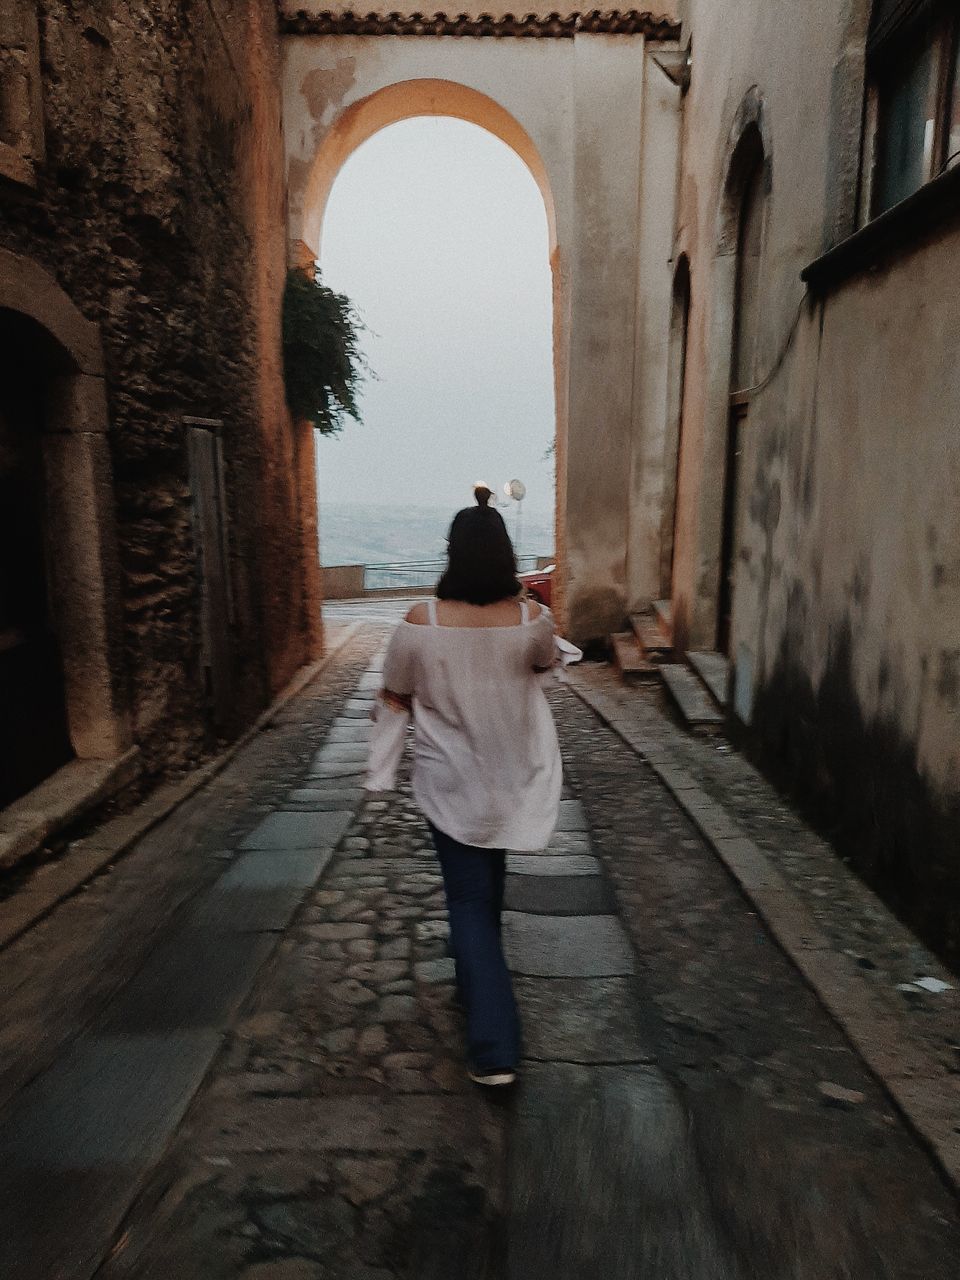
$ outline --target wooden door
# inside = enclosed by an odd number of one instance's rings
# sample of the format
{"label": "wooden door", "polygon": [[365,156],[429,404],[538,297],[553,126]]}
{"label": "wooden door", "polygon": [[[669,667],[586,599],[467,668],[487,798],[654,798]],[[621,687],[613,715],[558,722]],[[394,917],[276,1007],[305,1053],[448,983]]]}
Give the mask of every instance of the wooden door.
{"label": "wooden door", "polygon": [[214,423],[208,421],[208,425],[187,424],[187,443],[197,568],[200,588],[201,659],[213,723],[217,729],[224,729],[230,721],[233,680],[231,629],[234,622],[228,551],[228,538],[222,442]]}

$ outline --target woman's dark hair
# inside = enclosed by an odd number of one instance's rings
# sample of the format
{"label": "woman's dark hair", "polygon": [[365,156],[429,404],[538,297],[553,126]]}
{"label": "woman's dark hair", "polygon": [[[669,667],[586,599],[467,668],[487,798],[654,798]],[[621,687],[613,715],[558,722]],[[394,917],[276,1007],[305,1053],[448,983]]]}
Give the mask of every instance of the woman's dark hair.
{"label": "woman's dark hair", "polygon": [[504,521],[497,510],[488,506],[492,493],[485,485],[477,485],[474,490],[477,506],[463,509],[457,513],[451,525],[448,537],[448,565],[437,586],[436,594],[439,599],[454,599],[477,605],[484,605],[517,596],[521,591],[514,552]]}

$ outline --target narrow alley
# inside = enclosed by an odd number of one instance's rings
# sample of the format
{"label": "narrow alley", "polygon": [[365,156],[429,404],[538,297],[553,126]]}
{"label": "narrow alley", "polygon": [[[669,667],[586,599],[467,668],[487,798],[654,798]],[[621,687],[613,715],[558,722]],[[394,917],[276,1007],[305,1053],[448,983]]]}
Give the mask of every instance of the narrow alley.
{"label": "narrow alley", "polygon": [[[614,686],[607,668],[585,666],[551,692],[566,768],[559,829],[544,852],[509,856],[505,932],[525,1029],[521,1085],[509,1102],[495,1105],[466,1081],[439,871],[404,770],[397,794],[366,798],[360,787],[382,649],[401,606],[372,603],[328,609],[329,659],[217,774],[130,849],[5,947],[0,1034],[3,1280],[390,1280],[537,1280],[749,1280],[953,1280],[960,1241],[949,1167],[960,1023],[955,992],[905,995],[896,984],[942,969],[795,817],[724,740],[687,738],[648,691]],[[833,958],[853,965],[873,1013],[871,1049],[861,1025],[842,1026],[843,992],[825,1004],[813,978],[789,958],[758,906],[771,884],[781,900],[809,899],[817,933],[802,940],[827,973]],[[727,824],[738,823],[769,853],[769,876],[755,862],[748,894],[677,796],[695,789]],[[922,1059],[940,1075],[924,1079],[929,1115],[919,1131],[903,1083]],[[628,741],[641,729],[658,773]],[[0,905],[0,924],[17,909],[17,886]]]}

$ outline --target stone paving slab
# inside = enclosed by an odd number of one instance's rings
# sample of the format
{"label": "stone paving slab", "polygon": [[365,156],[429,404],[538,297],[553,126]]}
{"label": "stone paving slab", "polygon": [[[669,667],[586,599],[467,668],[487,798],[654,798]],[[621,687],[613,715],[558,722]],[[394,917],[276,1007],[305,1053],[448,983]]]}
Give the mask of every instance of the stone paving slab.
{"label": "stone paving slab", "polygon": [[114,1033],[178,1033],[186,1029],[227,1027],[247,992],[252,981],[276,942],[270,933],[246,933],[227,935],[200,928],[177,930],[151,953],[142,969],[109,1004],[103,1017],[104,1030]]}
{"label": "stone paving slab", "polygon": [[371,737],[373,725],[369,722],[347,720],[335,722],[328,733],[327,742],[332,744],[337,743],[355,743],[366,744]]}
{"label": "stone paving slab", "polygon": [[42,1075],[24,1092],[17,1109],[0,1132],[0,1166],[5,1180],[11,1177],[13,1167],[76,1170],[111,1165],[139,1165],[159,1153],[174,1120],[178,1119],[220,1041],[220,1033],[210,1029],[141,1035],[99,1035],[78,1040],[63,1058]]}
{"label": "stone paving slab", "polygon": [[364,794],[363,789],[359,787],[347,789],[336,787],[311,786],[294,789],[288,793],[285,803],[296,807],[297,811],[333,812],[353,809],[362,801]]}
{"label": "stone paving slab", "polygon": [[330,849],[307,848],[255,849],[241,855],[208,892],[212,893],[228,891],[237,888],[251,889],[293,886],[305,889],[314,883],[329,861],[331,854]]}
{"label": "stone paving slab", "polygon": [[615,916],[555,917],[504,911],[503,920],[504,947],[510,967],[518,974],[546,977],[598,977],[628,975],[635,971],[633,952],[619,922]]}
{"label": "stone paving slab", "polygon": [[279,810],[268,815],[240,843],[240,849],[271,850],[311,850],[319,847],[334,848],[346,831],[352,818],[351,811],[313,812],[296,812]]}
{"label": "stone paving slab", "polygon": [[0,1232],[3,1280],[72,1279],[93,1273],[115,1226],[129,1207],[144,1170],[158,1158],[184,1113],[221,1041],[217,1031],[202,1030],[157,1036],[90,1036],[75,1042],[67,1054],[23,1092],[16,1111],[0,1131]]}
{"label": "stone paving slab", "polygon": [[208,930],[214,933],[242,933],[284,929],[291,920],[303,898],[305,890],[312,886],[323,872],[333,854],[331,850],[297,850],[293,851],[253,851],[240,855],[226,873],[196,900],[184,918],[184,927],[189,930]]}
{"label": "stone paving slab", "polygon": [[725,707],[729,695],[731,666],[730,661],[725,655],[714,651],[691,651],[686,654],[687,660],[700,677],[720,707]]}
{"label": "stone paving slab", "polygon": [[[514,1115],[510,1162],[512,1202],[505,1280],[554,1277],[558,1280],[637,1280],[711,1280],[748,1274],[733,1266],[706,1188],[684,1110],[660,1073],[649,1067],[591,1067],[547,1064],[528,1066]],[[576,1212],[569,1211],[575,1196]]]}
{"label": "stone paving slab", "polygon": [[547,846],[542,852],[549,855],[566,854],[580,855],[591,853],[591,846],[589,836],[586,831],[555,831],[552,836]]}
{"label": "stone paving slab", "polygon": [[724,715],[697,676],[683,664],[661,663],[659,669],[660,676],[686,722],[692,726],[723,726]]}
{"label": "stone paving slab", "polygon": [[615,909],[613,896],[604,880],[600,876],[567,875],[508,875],[505,888],[504,907],[510,911],[568,916],[611,915]]}
{"label": "stone paving slab", "polygon": [[559,815],[556,832],[585,832],[589,829],[585,813],[579,800],[560,800]]}
{"label": "stone paving slab", "polygon": [[316,753],[310,772],[315,773],[322,766],[332,764],[342,764],[365,765],[368,757],[368,750],[365,743],[338,743],[334,742],[322,748]]}
{"label": "stone paving slab", "polygon": [[632,979],[624,977],[583,979],[563,978],[544,979],[516,977],[515,990],[522,1017],[524,1032],[523,1057],[530,1060],[596,1064],[649,1062],[653,1060],[653,1052],[645,1040],[637,1010],[637,991]]}
{"label": "stone paving slab", "polygon": [[303,900],[304,888],[293,883],[269,886],[223,889],[218,887],[216,891],[203,895],[185,918],[186,928],[205,930],[215,933],[254,933],[282,931],[289,925]]}
{"label": "stone paving slab", "polygon": [[325,782],[339,780],[340,785],[353,784],[355,780],[361,784],[366,772],[366,755],[363,760],[356,760],[344,762],[336,762],[313,765],[303,785],[313,787],[319,782]]}
{"label": "stone paving slab", "polygon": [[597,858],[584,854],[561,854],[553,855],[548,852],[540,854],[514,853],[507,853],[506,867],[509,875],[548,876],[597,876],[601,874],[601,865]]}

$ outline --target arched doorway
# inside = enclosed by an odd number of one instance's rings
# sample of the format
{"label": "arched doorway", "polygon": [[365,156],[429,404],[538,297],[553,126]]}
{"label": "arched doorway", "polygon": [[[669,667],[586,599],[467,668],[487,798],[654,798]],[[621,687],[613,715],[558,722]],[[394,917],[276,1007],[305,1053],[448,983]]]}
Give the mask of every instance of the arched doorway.
{"label": "arched doorway", "polygon": [[567,369],[569,346],[569,311],[557,239],[557,221],[552,191],[544,164],[530,136],[512,115],[489,96],[469,86],[452,81],[427,78],[389,84],[344,109],[325,132],[306,175],[291,184],[291,264],[310,270],[320,259],[324,214],[333,184],[347,159],[368,139],[393,124],[421,117],[448,117],[481,127],[507,145],[527,167],[542,196],[546,216],[552,299],[552,338],[555,420],[555,545],[558,556],[553,605],[561,613],[565,602],[565,568],[562,557],[566,490]]}
{"label": "arched doorway", "polygon": [[113,763],[125,758],[130,744],[129,725],[121,702],[119,588],[111,467],[106,435],[108,422],[99,335],[47,272],[31,260],[0,250],[0,340],[7,362],[0,397],[0,694],[0,806],[15,800],[72,761]]}
{"label": "arched doorway", "polygon": [[727,189],[727,224],[734,256],[728,409],[724,469],[716,635],[717,649],[729,656],[731,647],[742,484],[741,465],[750,404],[756,377],[757,339],[762,298],[762,264],[769,175],[761,132],[757,124],[752,122],[744,131],[732,156]]}
{"label": "arched doorway", "polygon": [[66,356],[36,322],[9,310],[0,310],[0,345],[8,363],[0,389],[0,729],[0,808],[17,799],[75,756],[69,733],[61,643],[51,604],[48,498],[43,451],[45,390],[51,379],[68,371]]}
{"label": "arched doorway", "polygon": [[673,280],[668,359],[668,385],[667,430],[665,434],[665,471],[667,477],[661,527],[661,554],[660,587],[662,596],[669,598],[672,594],[672,587],[678,505],[678,488],[681,456],[691,294],[690,264],[686,254],[682,254],[677,263]]}

